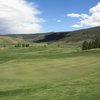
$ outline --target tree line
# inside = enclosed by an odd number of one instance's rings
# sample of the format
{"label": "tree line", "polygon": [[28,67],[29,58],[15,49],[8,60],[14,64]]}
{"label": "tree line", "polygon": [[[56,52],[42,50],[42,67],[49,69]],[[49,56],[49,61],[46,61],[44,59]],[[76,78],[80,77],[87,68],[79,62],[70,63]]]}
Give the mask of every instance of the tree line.
{"label": "tree line", "polygon": [[84,41],[82,44],[82,50],[94,49],[95,48],[100,48],[100,37],[95,38],[94,40],[90,41]]}
{"label": "tree line", "polygon": [[30,45],[28,44],[16,44],[15,47],[30,47]]}

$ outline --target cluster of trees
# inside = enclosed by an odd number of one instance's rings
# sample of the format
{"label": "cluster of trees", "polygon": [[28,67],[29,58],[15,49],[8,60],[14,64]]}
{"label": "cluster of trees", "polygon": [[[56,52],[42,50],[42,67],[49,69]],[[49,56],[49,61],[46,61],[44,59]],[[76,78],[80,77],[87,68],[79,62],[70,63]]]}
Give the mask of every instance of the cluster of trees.
{"label": "cluster of trees", "polygon": [[86,50],[96,48],[100,48],[100,37],[98,38],[97,38],[94,40],[87,42],[89,41],[84,41],[82,45],[82,50]]}
{"label": "cluster of trees", "polygon": [[15,47],[29,47],[31,45],[27,44],[16,44]]}

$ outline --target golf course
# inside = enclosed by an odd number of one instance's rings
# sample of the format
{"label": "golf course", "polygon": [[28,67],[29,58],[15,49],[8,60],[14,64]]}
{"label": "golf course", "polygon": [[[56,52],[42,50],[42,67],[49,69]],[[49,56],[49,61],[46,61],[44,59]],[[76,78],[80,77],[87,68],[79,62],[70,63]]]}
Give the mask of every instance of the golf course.
{"label": "golf course", "polygon": [[100,0],[0,0],[0,100],[100,100]]}
{"label": "golf course", "polygon": [[56,44],[43,46],[45,44],[39,43],[41,44],[37,43],[34,47],[22,48],[17,48],[13,47],[9,48],[1,48],[0,51],[0,100],[100,100],[100,49],[95,49],[83,51],[79,46],[77,46],[65,44],[65,46],[59,46],[59,48]]}

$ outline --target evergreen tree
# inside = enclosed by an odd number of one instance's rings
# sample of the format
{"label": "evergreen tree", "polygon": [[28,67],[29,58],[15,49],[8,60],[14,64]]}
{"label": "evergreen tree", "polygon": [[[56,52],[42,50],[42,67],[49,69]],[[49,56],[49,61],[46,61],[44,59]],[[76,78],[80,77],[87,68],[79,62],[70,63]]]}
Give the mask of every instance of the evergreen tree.
{"label": "evergreen tree", "polygon": [[96,48],[100,48],[100,37],[97,37],[95,40],[95,42]]}
{"label": "evergreen tree", "polygon": [[92,40],[92,48],[96,48],[96,45],[94,40]]}
{"label": "evergreen tree", "polygon": [[25,47],[25,44],[22,44],[22,47]]}
{"label": "evergreen tree", "polygon": [[100,37],[97,37],[96,39],[89,42],[85,41],[83,42],[82,46],[82,50],[85,50],[95,48],[100,48]]}
{"label": "evergreen tree", "polygon": [[92,48],[92,43],[91,40],[88,44],[88,49],[92,49],[93,47]]}
{"label": "evergreen tree", "polygon": [[26,47],[29,47],[29,44],[26,44]]}
{"label": "evergreen tree", "polygon": [[15,47],[22,47],[20,46],[22,45],[19,44],[15,45]]}
{"label": "evergreen tree", "polygon": [[89,45],[87,41],[84,41],[82,45],[82,50],[88,50],[88,45]]}

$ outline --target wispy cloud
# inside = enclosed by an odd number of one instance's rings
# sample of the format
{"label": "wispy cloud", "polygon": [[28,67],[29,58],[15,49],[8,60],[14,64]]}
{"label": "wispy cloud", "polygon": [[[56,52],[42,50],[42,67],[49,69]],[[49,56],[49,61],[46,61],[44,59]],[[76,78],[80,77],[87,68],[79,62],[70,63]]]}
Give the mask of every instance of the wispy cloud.
{"label": "wispy cloud", "polygon": [[19,34],[17,33],[21,34],[26,33],[26,34],[28,33],[32,33],[41,31],[42,27],[42,26],[39,24],[45,20],[43,19],[38,17],[38,16],[41,12],[39,11],[35,5],[36,4],[29,3],[25,0],[0,0],[0,33],[5,34],[9,34],[7,33],[12,34],[16,33]]}
{"label": "wispy cloud", "polygon": [[100,26],[100,1],[97,5],[89,9],[89,14],[77,14],[75,13],[67,14],[68,17],[74,17],[79,18],[80,21],[78,22],[74,25],[71,27],[76,27],[80,28],[78,27],[91,26]]}
{"label": "wispy cloud", "polygon": [[63,21],[61,20],[57,20],[58,23],[61,23]]}

